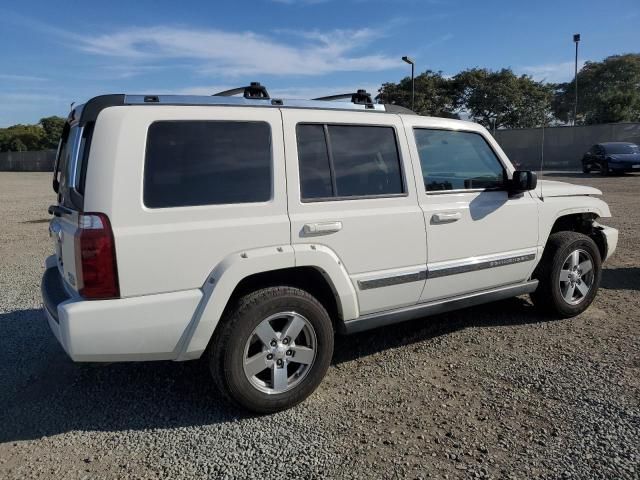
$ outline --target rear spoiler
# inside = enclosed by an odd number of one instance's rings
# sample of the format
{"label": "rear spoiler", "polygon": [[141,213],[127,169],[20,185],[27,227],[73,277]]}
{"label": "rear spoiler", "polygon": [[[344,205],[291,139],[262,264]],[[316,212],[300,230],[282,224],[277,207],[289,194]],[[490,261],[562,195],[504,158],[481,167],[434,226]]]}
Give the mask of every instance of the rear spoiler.
{"label": "rear spoiler", "polygon": [[71,124],[78,122],[80,126],[84,126],[88,123],[95,122],[100,112],[108,107],[125,105],[125,94],[111,94],[109,95],[103,95],[94,97],[87,101],[86,103],[73,108],[69,115],[68,122]]}

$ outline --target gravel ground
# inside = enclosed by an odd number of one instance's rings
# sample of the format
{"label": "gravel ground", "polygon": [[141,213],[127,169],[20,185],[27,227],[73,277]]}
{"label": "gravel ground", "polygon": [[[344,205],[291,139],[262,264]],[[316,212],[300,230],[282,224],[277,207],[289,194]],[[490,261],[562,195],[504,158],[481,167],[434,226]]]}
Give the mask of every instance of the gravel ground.
{"label": "gravel ground", "polygon": [[640,479],[640,203],[638,175],[608,178],[578,174],[549,174],[547,178],[591,185],[602,189],[615,217],[605,222],[621,230],[619,252],[607,263],[599,296],[587,312],[573,319],[558,321],[539,315],[524,297],[338,339],[333,364],[321,388],[305,403],[289,411],[266,417],[249,417],[224,403],[214,390],[202,363],[72,364],[48,330],[39,307],[39,285],[43,260],[50,250],[45,209],[53,201],[49,174],[0,173],[0,474],[0,478],[261,478],[277,474],[291,478],[573,478]]}

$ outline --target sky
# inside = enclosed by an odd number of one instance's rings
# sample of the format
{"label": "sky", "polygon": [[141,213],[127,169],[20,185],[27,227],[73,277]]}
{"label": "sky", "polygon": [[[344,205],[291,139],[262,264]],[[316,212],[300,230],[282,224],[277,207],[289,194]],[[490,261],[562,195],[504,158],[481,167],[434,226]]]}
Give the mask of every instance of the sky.
{"label": "sky", "polygon": [[68,114],[71,102],[82,103],[96,95],[110,93],[164,94],[208,94],[258,81],[267,86],[272,97],[307,98],[354,91],[361,87],[374,94],[383,82],[396,82],[410,74],[410,66],[401,61],[406,54],[416,61],[416,73],[429,69],[451,75],[471,67],[511,68],[517,73],[552,82],[567,81],[573,77],[574,49],[572,34],[581,32],[580,61],[598,61],[610,55],[640,51],[640,0],[531,0],[263,0],[227,2],[210,0],[141,0],[79,1],[1,0],[0,5],[0,127],[21,123],[35,123],[44,116]]}

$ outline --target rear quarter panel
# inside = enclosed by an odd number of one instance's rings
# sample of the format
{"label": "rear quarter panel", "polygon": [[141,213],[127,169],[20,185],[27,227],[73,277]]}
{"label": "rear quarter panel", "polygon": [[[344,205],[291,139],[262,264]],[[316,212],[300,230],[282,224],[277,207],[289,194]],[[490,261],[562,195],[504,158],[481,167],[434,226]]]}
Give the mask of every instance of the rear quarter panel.
{"label": "rear quarter panel", "polygon": [[[281,118],[278,110],[251,108],[180,106],[154,106],[111,107],[101,112],[97,120],[87,172],[85,200],[85,211],[105,212],[109,217],[114,231],[121,296],[126,297],[176,291],[202,287],[211,269],[230,253],[258,247],[290,245],[289,221],[287,213]],[[272,198],[269,202],[149,209],[143,203],[143,174],[147,132],[151,123],[162,120],[231,120],[263,121],[270,124],[272,136],[272,174],[273,180]]]}

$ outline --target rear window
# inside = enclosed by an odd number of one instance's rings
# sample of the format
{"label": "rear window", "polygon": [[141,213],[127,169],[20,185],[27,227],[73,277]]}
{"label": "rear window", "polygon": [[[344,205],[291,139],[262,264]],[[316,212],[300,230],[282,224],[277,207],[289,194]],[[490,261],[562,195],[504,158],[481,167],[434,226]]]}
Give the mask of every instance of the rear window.
{"label": "rear window", "polygon": [[404,188],[399,155],[394,128],[381,126],[298,124],[297,129],[298,155],[300,168],[301,198],[305,200],[358,197],[385,196],[403,194]]}
{"label": "rear window", "polygon": [[271,143],[271,133],[269,125],[264,122],[222,121],[158,121],[149,127],[145,160],[143,198],[146,207],[155,208],[261,202],[270,200],[272,188]]}
{"label": "rear window", "polygon": [[64,127],[60,141],[56,162],[56,168],[54,172],[54,178],[58,183],[58,200],[60,204],[70,207],[74,206],[71,200],[70,193],[71,189],[79,190],[79,183],[78,172],[80,167],[80,163],[76,161],[76,156],[81,156],[85,150],[88,152],[88,144],[86,149],[86,137],[83,133],[83,129],[76,125],[71,126],[67,123]]}

